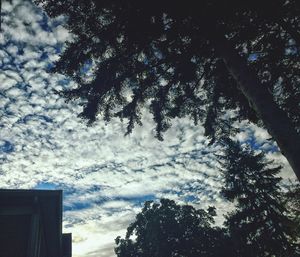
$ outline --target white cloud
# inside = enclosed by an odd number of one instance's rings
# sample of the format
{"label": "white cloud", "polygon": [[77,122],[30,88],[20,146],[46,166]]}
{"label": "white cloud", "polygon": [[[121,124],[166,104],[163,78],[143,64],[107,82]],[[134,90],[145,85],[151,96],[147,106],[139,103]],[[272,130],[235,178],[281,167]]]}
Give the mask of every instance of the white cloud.
{"label": "white cloud", "polygon": [[[129,137],[123,137],[126,126],[116,119],[106,126],[103,121],[98,121],[93,127],[87,127],[85,123],[77,117],[81,107],[74,103],[66,103],[60,97],[53,93],[53,89],[62,89],[64,76],[45,73],[45,68],[54,60],[59,58],[56,50],[57,44],[72,38],[63,27],[46,19],[44,26],[49,26],[49,32],[43,29],[41,23],[44,15],[28,1],[15,0],[12,5],[6,2],[2,5],[4,16],[0,44],[8,44],[7,48],[0,51],[1,61],[0,82],[1,86],[0,105],[2,107],[1,120],[0,140],[9,142],[13,150],[0,152],[0,157],[3,162],[1,166],[0,181],[0,188],[34,188],[47,182],[50,187],[64,189],[65,195],[64,230],[73,233],[73,252],[75,257],[90,256],[113,257],[114,238],[119,235],[124,236],[125,230],[141,207],[143,200],[161,197],[168,197],[182,203],[190,203],[189,197],[194,196],[193,204],[201,209],[211,205],[217,205],[219,212],[218,223],[222,223],[222,215],[231,207],[221,199],[218,193],[221,185],[221,177],[216,168],[217,164],[214,152],[220,150],[216,146],[207,148],[207,140],[203,135],[203,128],[193,126],[188,119],[174,120],[172,128],[165,134],[165,141],[160,142],[154,138],[154,126],[151,115],[146,112],[143,121],[144,127],[137,127]],[[238,139],[243,142],[254,136],[260,145],[271,147],[266,140],[268,136],[265,131],[252,125],[243,124],[244,131],[238,135]],[[270,152],[268,156],[287,166],[286,162],[280,154]],[[286,168],[286,177],[290,177],[290,171]]]}

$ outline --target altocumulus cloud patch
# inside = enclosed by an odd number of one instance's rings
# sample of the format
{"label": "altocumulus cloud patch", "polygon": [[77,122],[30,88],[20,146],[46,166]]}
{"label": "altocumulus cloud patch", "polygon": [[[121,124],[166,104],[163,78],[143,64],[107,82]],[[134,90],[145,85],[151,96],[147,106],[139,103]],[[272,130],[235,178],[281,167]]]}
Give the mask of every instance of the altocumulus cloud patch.
{"label": "altocumulus cloud patch", "polygon": [[[154,139],[153,126],[151,115],[145,111],[144,126],[136,128],[133,134],[128,137],[123,137],[126,125],[115,119],[107,126],[100,120],[93,127],[88,127],[76,116],[80,111],[79,104],[67,103],[52,91],[73,86],[68,79],[60,75],[48,74],[47,71],[59,57],[66,41],[73,39],[62,26],[64,17],[49,20],[38,7],[34,6],[30,1],[16,0],[11,3],[5,1],[2,5],[3,24],[0,39],[0,105],[1,109],[0,156],[1,163],[0,188],[19,188],[64,189],[64,229],[73,233],[73,249],[75,257],[88,256],[113,256],[114,237],[123,235],[126,228],[140,209],[143,201],[163,197],[167,197],[182,203],[192,203],[198,207],[204,208],[209,205],[217,205],[220,216],[228,209],[228,204],[221,199],[218,193],[222,181],[215,154],[221,150],[218,146],[208,147],[201,127],[192,126],[188,119],[175,120],[173,126],[165,135],[165,142],[160,142]],[[237,137],[241,142],[250,143],[269,150],[269,158],[276,158],[278,163],[284,162],[282,156],[275,151],[273,145],[267,140],[268,136],[264,131],[250,124],[245,123],[241,132]],[[289,168],[286,168],[286,177],[290,177]]]}

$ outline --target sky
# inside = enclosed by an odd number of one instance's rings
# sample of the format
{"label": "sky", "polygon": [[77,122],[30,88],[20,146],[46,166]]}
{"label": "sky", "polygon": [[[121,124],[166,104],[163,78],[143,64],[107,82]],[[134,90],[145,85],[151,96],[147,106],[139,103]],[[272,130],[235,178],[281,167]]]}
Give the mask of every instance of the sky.
{"label": "sky", "polygon": [[[64,50],[66,42],[72,40],[72,35],[63,27],[64,17],[49,19],[40,8],[26,0],[14,0],[10,2],[3,0],[2,5],[2,29],[0,38],[0,188],[12,188],[64,190],[63,232],[72,232],[73,240],[73,257],[114,257],[114,239],[119,235],[124,237],[127,226],[132,222],[146,200],[155,200],[162,197],[173,199],[182,204],[191,204],[198,208],[205,208],[211,205],[216,206],[218,215],[216,222],[221,225],[223,215],[233,207],[218,194],[223,182],[215,154],[219,154],[222,150],[219,145],[208,146],[209,140],[203,136],[203,127],[193,125],[189,119],[175,119],[172,127],[165,133],[163,143],[154,138],[155,133],[151,115],[145,109],[142,127],[137,127],[130,136],[124,136],[127,124],[114,119],[107,125],[101,118],[92,126],[88,127],[85,121],[77,117],[81,110],[80,102],[66,102],[53,91],[76,86],[72,81],[62,75],[47,72],[59,58],[59,54]],[[286,180],[295,178],[285,159],[267,139],[270,138],[266,131],[251,124],[244,122],[238,125],[242,128],[236,139],[243,143],[250,143],[255,149],[267,151],[267,157],[282,165],[283,169],[281,176]]]}

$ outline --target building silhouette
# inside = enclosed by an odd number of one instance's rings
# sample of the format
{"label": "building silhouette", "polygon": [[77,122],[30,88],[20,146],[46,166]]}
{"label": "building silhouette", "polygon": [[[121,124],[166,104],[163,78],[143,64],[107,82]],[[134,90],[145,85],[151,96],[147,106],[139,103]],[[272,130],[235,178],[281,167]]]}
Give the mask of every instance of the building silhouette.
{"label": "building silhouette", "polygon": [[71,257],[71,243],[72,239],[71,234],[62,234],[62,190],[6,190],[2,189],[0,192],[0,257]]}

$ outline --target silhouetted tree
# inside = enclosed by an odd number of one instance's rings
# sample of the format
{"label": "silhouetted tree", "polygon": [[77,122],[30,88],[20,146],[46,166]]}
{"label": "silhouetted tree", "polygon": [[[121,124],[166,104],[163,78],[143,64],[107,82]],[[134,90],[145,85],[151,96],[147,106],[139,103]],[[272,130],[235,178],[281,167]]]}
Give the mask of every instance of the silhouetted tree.
{"label": "silhouetted tree", "polygon": [[[238,119],[247,119],[265,127],[277,143],[300,180],[300,139],[299,132],[300,128],[299,47],[300,2],[296,0],[287,1],[283,0],[245,1],[232,0],[226,1],[213,0],[191,1],[149,1],[131,0],[127,1],[65,0],[35,0],[41,4],[50,16],[67,15],[67,28],[74,34],[74,41],[68,44],[54,70],[71,77],[79,84],[77,88],[64,91],[63,95],[68,99],[80,98],[84,100],[82,116],[93,122],[98,114],[102,114],[107,121],[113,116],[129,119],[127,133],[131,132],[135,124],[141,124],[141,108],[149,103],[156,125],[157,138],[162,139],[161,133],[168,129],[172,118],[177,117],[190,116],[196,123],[200,121],[204,124],[207,133],[213,140],[222,134],[232,133],[231,122],[223,117],[224,110],[238,108]],[[85,72],[88,68],[93,71],[93,76],[87,78]]]}
{"label": "silhouetted tree", "polygon": [[298,251],[300,256],[300,186],[299,182],[296,184],[292,184],[294,185],[289,186],[288,191],[283,194],[283,200],[286,206],[286,207],[289,211],[289,215],[293,222],[292,224],[288,224],[291,226],[291,229],[294,233],[295,239],[298,243]]}
{"label": "silhouetted tree", "polygon": [[219,228],[214,228],[210,226],[214,222],[215,210],[212,206],[206,210],[197,210],[188,205],[177,205],[174,201],[166,199],[161,199],[159,204],[151,201],[146,202],[141,212],[136,217],[135,221],[128,227],[125,239],[116,238],[116,245],[115,252],[118,257],[169,257],[173,256],[192,257],[211,257],[232,256],[230,252],[230,243],[223,230]]}
{"label": "silhouetted tree", "polygon": [[282,179],[276,176],[280,171],[281,167],[270,167],[271,163],[266,161],[263,153],[255,154],[249,147],[243,148],[237,143],[228,139],[226,153],[224,157],[224,169],[225,185],[222,192],[226,199],[236,203],[236,209],[228,215],[225,223],[234,242],[238,257],[264,257],[271,256],[278,257],[299,256],[296,252],[296,247],[291,227],[292,221],[288,217],[287,209],[280,199],[280,191],[279,182]]}

